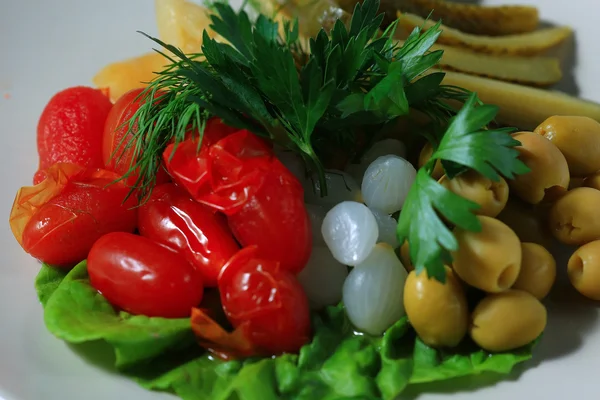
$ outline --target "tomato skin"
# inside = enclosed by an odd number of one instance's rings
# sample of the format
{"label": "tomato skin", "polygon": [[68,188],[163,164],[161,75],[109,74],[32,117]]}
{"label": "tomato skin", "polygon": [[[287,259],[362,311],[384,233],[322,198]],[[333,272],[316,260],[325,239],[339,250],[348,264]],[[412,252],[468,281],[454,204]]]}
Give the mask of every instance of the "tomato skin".
{"label": "tomato skin", "polygon": [[198,138],[189,134],[187,139],[177,145],[172,143],[167,147],[163,153],[163,160],[169,174],[177,184],[183,187],[194,197],[204,186],[209,178],[208,171],[208,157],[210,147],[215,143],[236,131],[236,129],[226,125],[219,119],[213,118],[208,121],[204,130],[200,152],[198,152]]}
{"label": "tomato skin", "polygon": [[166,166],[175,181],[185,187],[195,200],[227,215],[229,225],[235,237],[242,246],[258,245],[258,255],[265,258],[280,261],[283,268],[295,273],[301,272],[309,258],[312,246],[312,238],[308,216],[304,204],[303,190],[300,183],[274,155],[264,141],[247,131],[238,131],[201,150],[199,155],[189,149],[180,153],[179,147],[171,160],[165,159]]}
{"label": "tomato skin", "polygon": [[239,249],[228,226],[225,218],[221,215],[213,213],[209,208],[191,199],[185,190],[171,183],[167,183],[154,188],[150,197],[138,210],[138,226],[141,235],[164,245],[179,252],[201,272],[206,287],[215,287],[220,271],[227,262]]}
{"label": "tomato skin", "polygon": [[37,259],[57,267],[69,267],[85,259],[94,242],[104,234],[115,231],[133,232],[137,226],[136,199],[131,196],[124,204],[123,202],[129,191],[128,187],[118,183],[110,185],[118,177],[112,172],[96,169],[86,169],[73,164],[57,164],[48,169],[48,177],[37,186],[21,188],[17,195],[10,220],[13,233],[25,251]]}
{"label": "tomato skin", "polygon": [[[117,100],[109,113],[103,126],[103,134],[101,143],[102,165],[107,169],[115,172],[121,176],[128,172],[133,158],[134,148],[126,146],[133,135],[125,137],[129,130],[129,126],[127,123],[144,103],[144,96],[137,98],[144,90],[144,88],[133,89],[126,93]],[[157,184],[168,182],[169,178],[166,172],[163,168],[159,168],[156,178]],[[129,185],[134,185],[138,178],[139,174],[131,174],[126,180]],[[133,130],[138,130],[136,126]],[[156,96],[160,96],[159,92]]]}
{"label": "tomato skin", "polygon": [[193,266],[181,255],[147,238],[128,233],[114,232],[101,237],[94,245],[89,253],[87,266],[91,285],[103,295],[113,305],[130,313],[152,317],[181,318],[190,316],[192,308],[200,304],[203,296],[202,278]]}
{"label": "tomato skin", "polygon": [[[56,163],[72,163],[87,167],[103,168],[102,149],[103,126],[112,106],[110,99],[100,90],[89,87],[79,86],[66,89],[54,95],[44,109],[39,120],[37,128],[37,145],[39,157],[39,170],[43,170]],[[44,175],[35,175],[34,184],[42,182]]]}
{"label": "tomato skin", "polygon": [[236,329],[242,329],[251,343],[265,354],[275,355],[288,352],[296,352],[309,341],[311,331],[310,324],[310,312],[307,298],[300,284],[292,273],[280,268],[280,263],[257,257],[257,246],[251,246],[240,251],[232,258],[223,271],[219,279],[219,287],[224,311],[229,320]]}

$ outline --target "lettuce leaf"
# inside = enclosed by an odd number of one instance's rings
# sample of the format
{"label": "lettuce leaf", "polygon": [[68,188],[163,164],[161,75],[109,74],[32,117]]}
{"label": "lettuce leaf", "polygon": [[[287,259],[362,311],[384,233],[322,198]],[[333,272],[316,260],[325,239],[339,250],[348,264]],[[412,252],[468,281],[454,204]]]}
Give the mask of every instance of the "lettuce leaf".
{"label": "lettuce leaf", "polygon": [[43,290],[38,295],[45,302],[44,321],[48,330],[57,337],[71,343],[80,343],[98,340],[104,340],[114,347],[117,368],[121,369],[158,356],[169,350],[192,345],[195,340],[190,328],[189,319],[176,319],[150,318],[143,316],[133,316],[127,313],[115,311],[108,301],[89,284],[86,262],[82,262],[72,269],[57,286],[55,282],[61,275],[44,270],[51,267],[43,267],[36,282],[38,289]]}
{"label": "lettuce leaf", "polygon": [[312,342],[303,347],[298,355],[285,355],[280,357],[226,362],[212,359],[195,344],[189,319],[169,319],[134,316],[116,310],[90,286],[85,261],[69,272],[43,266],[36,280],[37,295],[45,308],[44,319],[49,331],[58,337],[71,343],[104,340],[113,347],[116,357],[116,367],[147,389],[173,392],[185,400],[208,398],[219,400],[274,400],[278,399],[301,400],[393,400],[410,385],[443,380],[486,372],[506,374],[517,364],[531,358],[533,344],[509,353],[489,354],[467,341],[459,348],[452,351],[442,351],[431,348],[418,339],[405,317],[388,329],[384,335],[376,338],[355,333],[341,305],[313,315],[314,336]]}

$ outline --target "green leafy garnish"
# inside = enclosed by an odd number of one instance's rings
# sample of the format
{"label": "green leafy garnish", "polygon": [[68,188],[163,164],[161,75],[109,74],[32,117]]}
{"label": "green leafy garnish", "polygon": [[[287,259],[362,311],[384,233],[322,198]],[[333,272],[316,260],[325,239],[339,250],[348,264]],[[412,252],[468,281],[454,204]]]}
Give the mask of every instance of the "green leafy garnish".
{"label": "green leafy garnish", "polygon": [[367,0],[357,5],[347,27],[339,19],[329,33],[322,29],[309,42],[310,52],[303,48],[297,21],[283,26],[261,14],[254,23],[243,10],[236,12],[228,4],[214,3],[211,28],[229,43],[219,43],[204,33],[202,54],[187,55],[175,47],[152,38],[170,53],[171,66],[160,72],[142,95],[147,100],[130,121],[133,139],[126,145],[135,149],[130,173],[141,171],[136,186],[145,194],[152,189],[164,147],[171,141],[181,142],[192,128],[202,134],[205,121],[211,115],[218,116],[228,125],[249,130],[301,155],[310,170],[318,175],[324,188],[324,167],[333,148],[351,158],[358,152],[358,134],[408,114],[412,108],[420,110],[442,124],[455,113],[445,100],[464,101],[466,91],[441,85],[441,75],[423,76],[437,64],[442,54],[438,51],[428,52],[440,33],[438,25],[423,32],[416,28],[400,48],[394,39],[395,23],[382,32],[383,14],[378,14],[379,0]]}
{"label": "green leafy garnish", "polygon": [[342,306],[332,307],[320,313],[313,314],[314,338],[295,355],[287,355],[271,358],[224,362],[210,358],[194,343],[189,319],[172,320],[160,318],[134,317],[114,310],[103,297],[90,286],[84,261],[67,274],[47,266],[42,267],[36,282],[39,297],[47,299],[44,312],[44,320],[51,333],[71,344],[104,340],[115,350],[117,368],[147,389],[173,392],[185,400],[216,399],[264,400],[269,399],[310,400],[318,399],[331,400],[353,399],[370,400],[394,400],[411,384],[438,381],[485,372],[508,373],[517,364],[530,358],[533,344],[511,352],[490,354],[468,342],[458,349],[447,351],[433,349],[417,339],[405,317],[389,328],[382,337],[357,336],[347,320]]}
{"label": "green leafy garnish", "polygon": [[528,172],[527,166],[518,158],[519,153],[514,147],[520,143],[509,135],[512,129],[487,130],[486,126],[494,119],[498,110],[496,106],[480,105],[476,95],[472,94],[464,106],[453,119],[428,163],[418,171],[416,181],[410,190],[398,224],[398,236],[401,243],[407,239],[410,245],[410,255],[418,274],[425,269],[429,276],[444,282],[445,278],[444,263],[451,262],[451,252],[459,248],[455,237],[441,218],[461,228],[471,231],[478,231],[482,229],[474,211],[478,205],[450,191],[433,179],[430,175],[437,160],[454,163],[446,171],[451,177],[469,168],[496,182],[502,174],[508,178]]}

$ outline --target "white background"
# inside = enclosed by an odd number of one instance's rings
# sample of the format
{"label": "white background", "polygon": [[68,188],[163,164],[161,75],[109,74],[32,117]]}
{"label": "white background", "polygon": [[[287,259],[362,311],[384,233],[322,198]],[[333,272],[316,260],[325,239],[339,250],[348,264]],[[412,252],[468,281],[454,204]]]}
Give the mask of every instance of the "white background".
{"label": "white background", "polygon": [[[150,42],[134,31],[139,30],[156,34],[152,0],[51,0],[0,0],[0,212],[6,215],[0,231],[0,400],[93,400],[116,399],[144,400],[174,399],[168,395],[152,393],[137,387],[135,383],[111,372],[105,366],[111,357],[101,356],[91,359],[84,354],[95,353],[88,348],[71,347],[55,339],[43,327],[41,307],[36,300],[32,284],[39,265],[22,251],[11,234],[7,221],[10,208],[18,187],[29,184],[37,166],[35,136],[37,120],[45,104],[54,93],[69,86],[91,84],[91,77],[105,64],[149,51]],[[488,377],[470,378],[459,383],[431,385],[426,389],[434,394],[418,396],[422,400],[439,399],[562,399],[571,397],[584,400],[599,398],[600,322],[596,305],[581,300],[567,284],[560,284],[549,301],[550,319],[547,332],[533,362],[512,378],[495,384],[496,380]],[[600,5],[594,0],[522,0],[518,2],[539,5],[543,20],[571,25],[578,29],[573,53],[575,77],[568,76],[560,87],[572,91],[578,89],[581,97],[600,101],[600,79],[596,76],[600,66],[600,26],[597,18]],[[419,391],[409,390],[405,398],[415,398]],[[504,4],[508,1],[496,0],[485,3]],[[558,268],[564,270],[564,260]],[[455,394],[443,394],[458,390]]]}

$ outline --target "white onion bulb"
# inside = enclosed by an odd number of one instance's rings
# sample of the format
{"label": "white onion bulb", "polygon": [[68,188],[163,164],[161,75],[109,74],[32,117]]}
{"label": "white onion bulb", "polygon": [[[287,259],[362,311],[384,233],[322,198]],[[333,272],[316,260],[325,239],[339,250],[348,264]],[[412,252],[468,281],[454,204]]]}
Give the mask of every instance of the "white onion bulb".
{"label": "white onion bulb", "polygon": [[377,222],[379,235],[377,241],[379,243],[383,242],[388,244],[395,249],[400,245],[397,238],[397,227],[398,223],[393,217],[378,209],[374,208],[370,208]]}
{"label": "white onion bulb", "polygon": [[329,211],[326,215],[321,228],[322,235],[334,258],[344,265],[354,266],[365,260],[372,250],[378,238],[378,228],[376,220],[372,212],[363,204],[357,202],[347,201],[338,204]]}
{"label": "white onion bulb", "polygon": [[372,147],[367,150],[362,157],[359,164],[348,164],[347,171],[359,184],[362,180],[365,172],[369,165],[379,157],[389,155],[395,155],[404,158],[406,157],[406,146],[400,141],[396,139],[385,139],[378,142],[374,143]]}
{"label": "white onion bulb", "polygon": [[323,206],[311,204],[305,204],[307,212],[311,225],[312,236],[313,242],[313,246],[324,246],[325,244],[321,230],[322,224],[327,212],[327,208]]}
{"label": "white onion bulb", "polygon": [[311,256],[303,270],[299,273],[297,277],[305,292],[309,300],[311,308],[316,309],[320,309],[326,306],[335,305],[341,301],[344,282],[348,274],[348,267],[336,261],[327,247],[313,247]]}
{"label": "white onion bulb", "polygon": [[392,214],[400,210],[403,206],[409,190],[416,178],[416,170],[409,162],[402,158],[394,155],[390,155],[377,158],[366,170],[362,184],[362,195],[365,202],[369,207],[377,208],[388,214]]}
{"label": "white onion bulb", "polygon": [[348,174],[341,171],[333,170],[329,170],[325,172],[325,178],[327,185],[327,196],[321,197],[321,186],[318,177],[314,176],[304,181],[304,190],[305,202],[308,203],[332,207],[337,204],[343,201],[356,201],[360,200],[360,188],[356,181]]}
{"label": "white onion bulb", "polygon": [[407,277],[407,273],[404,267],[390,246],[386,244],[378,244],[366,260],[352,270],[345,281],[343,289],[343,300],[348,317],[355,327],[364,332],[374,335],[379,335],[405,315],[403,300],[404,285]]}

